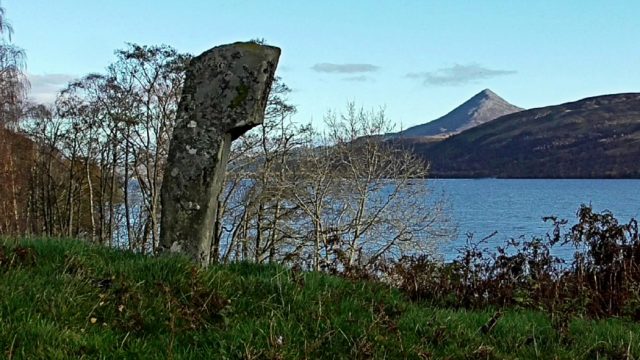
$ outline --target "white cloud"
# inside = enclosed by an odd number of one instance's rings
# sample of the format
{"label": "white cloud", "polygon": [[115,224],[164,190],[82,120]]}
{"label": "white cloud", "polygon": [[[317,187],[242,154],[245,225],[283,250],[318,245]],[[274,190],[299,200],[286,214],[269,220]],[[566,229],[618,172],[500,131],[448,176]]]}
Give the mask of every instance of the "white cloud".
{"label": "white cloud", "polygon": [[410,73],[406,74],[406,77],[414,79],[420,79],[425,86],[457,86],[495,77],[500,76],[515,74],[517,71],[509,70],[503,70],[491,69],[478,64],[472,64],[465,65],[456,64],[451,67],[439,69],[435,71],[428,72]]}
{"label": "white cloud", "polygon": [[346,81],[355,82],[364,82],[373,81],[373,78],[363,75],[358,75],[360,76],[355,76],[343,78],[342,80]]}
{"label": "white cloud", "polygon": [[311,67],[311,69],[317,72],[328,73],[352,74],[359,73],[376,72],[380,67],[370,64],[357,64],[347,63],[343,64],[325,63],[318,63]]}
{"label": "white cloud", "polygon": [[47,104],[53,104],[58,93],[61,90],[71,81],[77,78],[76,76],[68,74],[27,74],[31,85],[31,90],[29,96],[30,99],[38,103]]}

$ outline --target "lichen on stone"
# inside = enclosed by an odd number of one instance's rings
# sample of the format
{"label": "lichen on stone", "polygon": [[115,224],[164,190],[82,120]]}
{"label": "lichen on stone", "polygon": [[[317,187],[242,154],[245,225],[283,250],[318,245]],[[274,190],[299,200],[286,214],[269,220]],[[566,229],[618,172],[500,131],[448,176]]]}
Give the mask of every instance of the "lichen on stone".
{"label": "lichen on stone", "polygon": [[230,105],[231,108],[236,108],[242,104],[246,99],[249,93],[249,88],[246,84],[242,83],[236,87],[236,94],[237,94],[232,101]]}
{"label": "lichen on stone", "polygon": [[208,264],[208,256],[217,208],[217,198],[221,190],[231,141],[246,131],[262,123],[268,94],[280,53],[278,48],[252,43],[236,43],[213,48],[192,59],[186,74],[182,97],[178,109],[179,126],[174,129],[161,195],[162,207],[160,242],[163,249],[181,251],[203,265]]}

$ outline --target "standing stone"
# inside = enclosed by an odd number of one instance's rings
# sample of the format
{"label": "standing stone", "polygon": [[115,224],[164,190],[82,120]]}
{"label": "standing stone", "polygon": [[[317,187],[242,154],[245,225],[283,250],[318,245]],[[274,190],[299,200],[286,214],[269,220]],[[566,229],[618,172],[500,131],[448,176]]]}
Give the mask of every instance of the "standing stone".
{"label": "standing stone", "polygon": [[213,48],[192,59],[187,70],[182,96],[178,109],[177,121],[170,147],[161,195],[162,207],[160,243],[161,251],[184,253],[203,266],[208,265],[219,194],[222,188],[231,142],[252,128],[262,123],[267,100],[280,54],[280,48],[241,42]]}

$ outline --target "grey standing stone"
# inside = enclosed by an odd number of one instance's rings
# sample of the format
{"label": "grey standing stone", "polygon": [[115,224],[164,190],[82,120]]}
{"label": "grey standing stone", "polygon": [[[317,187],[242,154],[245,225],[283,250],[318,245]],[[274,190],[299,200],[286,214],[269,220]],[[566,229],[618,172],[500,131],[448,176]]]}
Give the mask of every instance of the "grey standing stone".
{"label": "grey standing stone", "polygon": [[183,93],[179,105],[177,122],[170,147],[161,195],[162,207],[160,242],[161,251],[184,253],[203,266],[208,265],[219,194],[222,188],[231,142],[253,127],[262,123],[267,100],[280,54],[280,48],[250,43],[239,42],[210,49],[192,60],[187,70]]}

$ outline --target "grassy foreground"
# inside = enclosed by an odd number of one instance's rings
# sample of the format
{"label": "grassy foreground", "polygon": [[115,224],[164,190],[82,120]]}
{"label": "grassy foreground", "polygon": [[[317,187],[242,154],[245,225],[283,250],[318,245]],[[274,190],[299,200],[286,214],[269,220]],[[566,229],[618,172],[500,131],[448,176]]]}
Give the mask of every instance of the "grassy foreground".
{"label": "grassy foreground", "polygon": [[67,240],[0,240],[0,358],[19,359],[115,358],[120,359],[225,359],[363,358],[468,359],[541,358],[589,359],[593,358],[640,359],[640,324],[620,319],[599,320],[571,319],[567,328],[560,328],[543,312],[507,310],[490,331],[483,327],[495,314],[495,310],[473,311],[434,308],[409,302],[397,291],[380,284],[351,281],[316,273],[298,273],[276,266],[237,264],[200,270],[181,257],[152,258]]}

